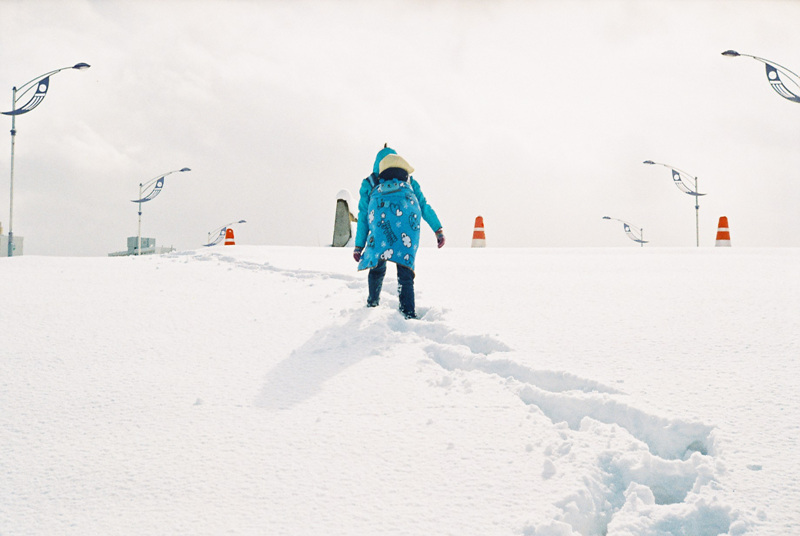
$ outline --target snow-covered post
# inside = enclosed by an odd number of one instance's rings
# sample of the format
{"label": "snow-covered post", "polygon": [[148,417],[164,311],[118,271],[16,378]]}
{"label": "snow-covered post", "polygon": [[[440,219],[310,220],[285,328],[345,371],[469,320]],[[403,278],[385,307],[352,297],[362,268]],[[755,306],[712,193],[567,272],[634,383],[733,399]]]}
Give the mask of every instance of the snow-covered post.
{"label": "snow-covered post", "polygon": [[337,195],[337,199],[334,228],[332,244],[333,247],[346,247],[354,237],[352,227],[352,223],[357,221],[350,208],[352,204],[352,198],[349,190],[341,190]]}

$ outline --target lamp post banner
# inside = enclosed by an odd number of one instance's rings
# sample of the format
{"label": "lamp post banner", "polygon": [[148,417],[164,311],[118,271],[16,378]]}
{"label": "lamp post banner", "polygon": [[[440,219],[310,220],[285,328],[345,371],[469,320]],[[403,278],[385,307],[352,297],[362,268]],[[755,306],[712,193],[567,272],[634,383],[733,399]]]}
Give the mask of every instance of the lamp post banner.
{"label": "lamp post banner", "polygon": [[[624,231],[629,238],[633,241],[642,245],[649,242],[644,240],[642,235],[635,232],[627,222],[623,222]],[[641,234],[641,229],[640,232]]]}
{"label": "lamp post banner", "polygon": [[1,112],[5,115],[20,115],[29,112],[39,105],[44,99],[49,87],[49,75],[37,83],[37,88],[32,98],[23,106],[10,112]]}
{"label": "lamp post banner", "polygon": [[800,95],[798,95],[789,90],[780,78],[780,74],[777,68],[768,63],[765,63],[767,76],[770,84],[775,91],[781,96],[788,100],[800,103]]}
{"label": "lamp post banner", "polygon": [[673,169],[672,172],[672,177],[674,182],[677,187],[686,193],[690,193],[691,190],[683,182],[680,173]]}
{"label": "lamp post banner", "polygon": [[631,227],[627,223],[623,223],[624,231],[628,237],[635,241],[636,241],[636,238],[632,231]]}
{"label": "lamp post banner", "polygon": [[215,245],[219,243],[224,238],[226,233],[227,227],[223,227],[220,231],[217,237],[214,241],[209,243],[205,245],[207,247]]}
{"label": "lamp post banner", "polygon": [[690,187],[682,180],[681,173],[676,170],[671,168],[672,176],[675,185],[682,191],[687,194],[696,196],[700,196],[705,195],[698,192],[694,190]]}
{"label": "lamp post banner", "polygon": [[149,201],[155,198],[161,191],[164,185],[165,180],[163,176],[157,180],[153,189],[149,193],[149,194],[142,198],[137,200],[131,200],[135,203],[140,203]]}

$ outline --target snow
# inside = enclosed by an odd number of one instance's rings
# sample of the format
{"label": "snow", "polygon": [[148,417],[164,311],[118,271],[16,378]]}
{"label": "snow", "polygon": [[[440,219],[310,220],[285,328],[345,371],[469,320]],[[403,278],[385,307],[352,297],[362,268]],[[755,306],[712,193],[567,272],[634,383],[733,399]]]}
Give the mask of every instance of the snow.
{"label": "snow", "polygon": [[339,200],[343,200],[347,202],[348,206],[352,206],[352,196],[348,189],[341,189],[337,194],[336,199]]}
{"label": "snow", "polygon": [[421,249],[417,265],[418,321],[405,321],[398,312],[393,269],[388,272],[380,308],[366,309],[366,274],[356,272],[350,249],[253,246],[220,246],[157,256],[117,258],[18,257],[0,260],[0,535],[32,534],[233,534],[638,535],[796,534],[800,532],[799,394],[796,386],[800,348],[800,250],[719,248]]}

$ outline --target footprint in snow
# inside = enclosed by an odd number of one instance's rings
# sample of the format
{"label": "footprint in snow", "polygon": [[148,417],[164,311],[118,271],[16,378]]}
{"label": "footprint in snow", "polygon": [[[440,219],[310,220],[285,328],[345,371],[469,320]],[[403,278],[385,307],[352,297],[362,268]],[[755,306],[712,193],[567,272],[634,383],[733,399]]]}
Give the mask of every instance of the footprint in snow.
{"label": "footprint in snow", "polygon": [[[614,387],[561,371],[536,370],[507,358],[494,358],[493,354],[510,352],[508,345],[490,335],[464,335],[445,324],[442,312],[431,310],[421,317],[427,322],[408,323],[404,321],[393,328],[397,331],[413,332],[428,342],[424,347],[428,358],[450,372],[480,372],[505,378],[524,404],[536,407],[558,427],[564,427],[564,444],[550,451],[546,458],[541,475],[545,481],[558,476],[558,452],[570,452],[574,443],[597,442],[596,479],[584,480],[588,489],[566,497],[554,504],[565,512],[562,517],[574,527],[595,527],[598,533],[605,533],[614,521],[617,513],[626,512],[620,519],[621,524],[630,511],[649,504],[651,509],[695,501],[682,507],[686,514],[671,521],[677,528],[691,530],[693,511],[698,508],[715,508],[717,523],[708,529],[714,534],[727,532],[731,525],[731,515],[724,505],[706,505],[691,494],[705,486],[713,486],[716,463],[709,453],[713,451],[713,427],[700,423],[655,416],[615,398],[625,393]],[[616,441],[620,444],[617,450],[609,446]],[[760,471],[760,466],[752,465],[748,469]],[[620,428],[628,434],[615,433]],[[536,528],[526,527],[526,533]]]}

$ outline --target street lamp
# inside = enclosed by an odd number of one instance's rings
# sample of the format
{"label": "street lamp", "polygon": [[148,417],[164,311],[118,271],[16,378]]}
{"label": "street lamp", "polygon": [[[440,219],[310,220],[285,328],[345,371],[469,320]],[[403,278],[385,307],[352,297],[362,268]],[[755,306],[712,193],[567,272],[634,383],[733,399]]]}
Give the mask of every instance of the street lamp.
{"label": "street lamp", "polygon": [[[138,204],[138,223],[137,246],[137,255],[141,255],[141,227],[142,203],[152,200],[160,193],[163,188],[166,176],[178,172],[187,172],[192,170],[186,167],[161,174],[146,183],[139,183],[139,199],[131,201]],[[154,184],[154,188],[146,195],[143,195],[143,190]]]}
{"label": "street lamp", "polygon": [[800,103],[800,94],[794,92],[786,86],[781,76],[796,88],[798,88],[794,90],[800,92],[800,75],[798,75],[787,68],[769,60],[747,54],[742,54],[732,50],[726,50],[720,54],[727,57],[737,57],[742,56],[752,58],[762,63],[766,66],[766,74],[769,82],[773,89],[782,97],[793,102]]}
{"label": "street lamp", "polygon": [[[696,223],[696,244],[699,248],[699,196],[707,195],[698,192],[698,178],[690,175],[686,172],[665,164],[658,163],[651,160],[647,160],[642,163],[650,165],[660,165],[669,168],[671,171],[674,184],[683,192],[687,194],[695,197]],[[682,175],[684,175],[695,183],[693,188],[689,187],[682,179]]]}
{"label": "street lamp", "polygon": [[638,234],[635,232],[633,224],[620,219],[614,218],[607,216],[603,216],[602,219],[609,220],[614,220],[622,223],[623,225],[624,231],[629,238],[635,242],[639,243],[642,248],[644,244],[649,242],[643,239],[643,228],[637,228]]}
{"label": "street lamp", "polygon": [[[242,219],[237,222],[232,222],[227,224],[208,233],[208,237],[207,241],[208,243],[204,245],[206,247],[213,246],[219,243],[224,237],[228,228],[232,225],[237,223],[239,224],[246,223],[246,220]],[[211,236],[217,233],[217,238],[211,243]]]}
{"label": "street lamp", "polygon": [[[8,245],[8,257],[13,256],[13,207],[15,139],[16,134],[15,121],[17,116],[31,111],[43,101],[49,88],[49,78],[53,75],[67,69],[85,70],[91,66],[86,63],[79,63],[75,65],[57,69],[36,77],[18,88],[16,86],[12,88],[12,111],[0,113],[12,116],[11,141],[10,180],[10,199]],[[17,109],[17,102],[35,87],[36,90],[30,100],[24,105]]]}

